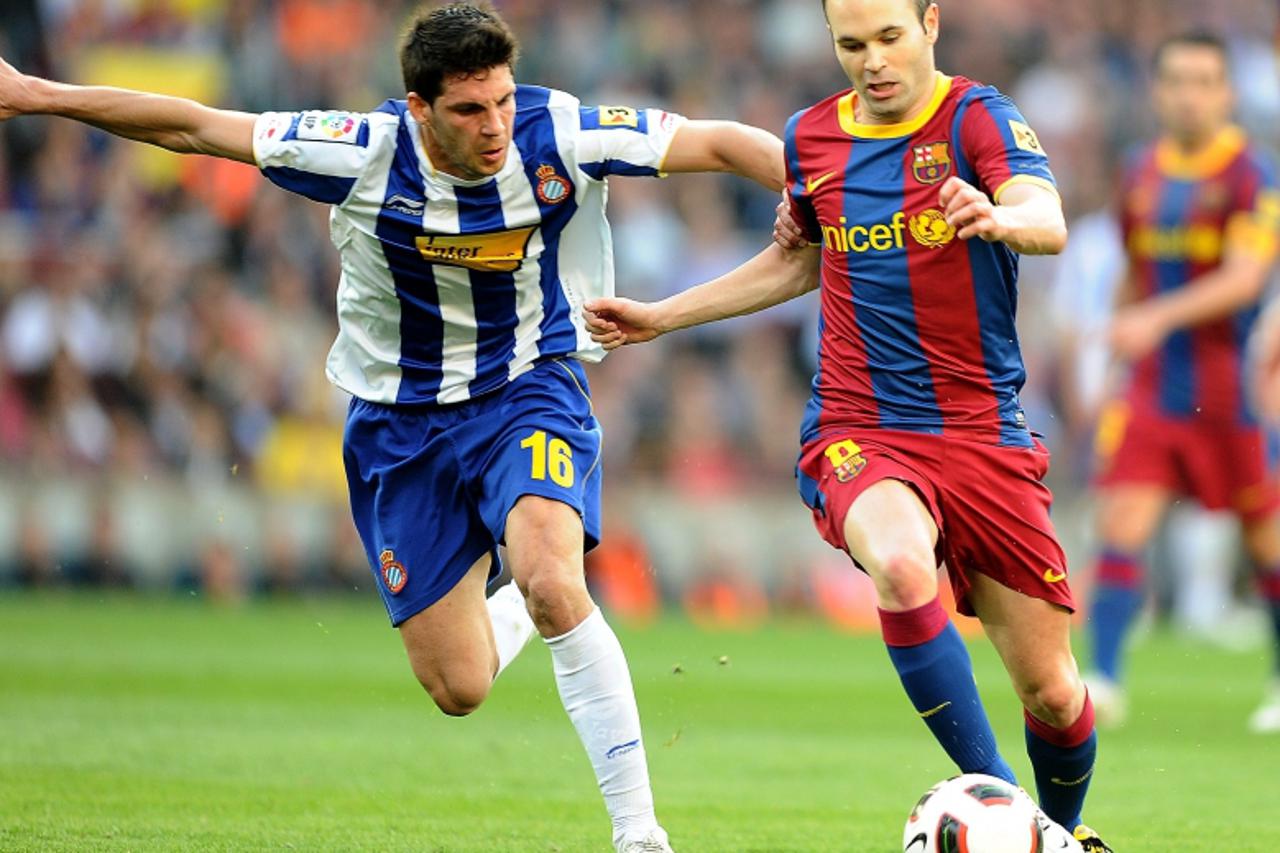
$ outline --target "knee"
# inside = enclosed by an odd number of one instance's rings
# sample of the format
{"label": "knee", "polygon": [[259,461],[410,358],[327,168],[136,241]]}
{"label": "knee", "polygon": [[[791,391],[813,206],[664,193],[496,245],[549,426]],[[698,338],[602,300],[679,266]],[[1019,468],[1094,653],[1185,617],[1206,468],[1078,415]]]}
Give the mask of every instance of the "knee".
{"label": "knee", "polygon": [[439,677],[424,677],[420,675],[418,680],[439,709],[448,716],[460,717],[467,716],[479,708],[488,694],[492,681],[492,677],[469,676]]}
{"label": "knee", "polygon": [[582,575],[565,570],[562,566],[551,565],[533,571],[525,581],[523,588],[531,618],[544,636],[556,636],[572,629],[590,610],[592,605]]}
{"label": "knee", "polygon": [[1025,707],[1032,715],[1056,728],[1066,728],[1077,721],[1084,708],[1085,692],[1084,685],[1077,675],[1065,674],[1019,685],[1019,694]]}
{"label": "knee", "polygon": [[921,606],[932,600],[937,594],[937,568],[931,555],[918,554],[907,551],[899,551],[890,555],[880,563],[875,581],[881,605],[887,609],[909,609]]}

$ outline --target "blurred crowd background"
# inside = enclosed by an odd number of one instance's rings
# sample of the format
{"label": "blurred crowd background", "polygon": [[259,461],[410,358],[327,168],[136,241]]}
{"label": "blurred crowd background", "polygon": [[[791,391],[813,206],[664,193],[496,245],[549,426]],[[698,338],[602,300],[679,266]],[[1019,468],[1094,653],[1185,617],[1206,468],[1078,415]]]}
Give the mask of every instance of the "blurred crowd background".
{"label": "blurred crowd background", "polygon": [[[349,590],[373,598],[368,569],[348,514],[339,448],[346,401],[323,377],[324,356],[333,336],[337,257],[327,237],[327,209],[274,188],[251,167],[166,154],[63,120],[25,118],[0,126],[0,584],[122,586],[190,590],[229,601],[253,594]],[[707,621],[748,624],[771,613],[815,612],[852,627],[875,618],[864,581],[814,534],[792,483],[799,422],[814,362],[817,305],[812,296],[767,312],[619,352],[590,372],[598,413],[605,426],[606,543],[591,560],[592,583],[616,610],[641,620],[677,603]],[[1163,36],[1195,25],[1213,28],[1230,42],[1241,122],[1266,145],[1280,141],[1277,4],[1260,0],[941,0],[940,68],[999,86],[1017,101],[1049,153],[1074,231],[1066,257],[1023,261],[1020,324],[1030,377],[1023,403],[1054,453],[1055,515],[1075,568],[1088,566],[1089,433],[1107,373],[1099,335],[1119,258],[1107,205],[1125,152],[1155,132],[1147,97],[1149,54]],[[397,61],[398,30],[414,4],[320,0],[5,0],[0,21],[0,55],[23,70],[72,82],[112,84],[172,93],[249,111],[313,108],[364,110],[403,92]],[[524,43],[517,79],[570,90],[585,102],[665,107],[691,116],[735,118],[780,133],[789,114],[847,86],[833,56],[818,0],[500,0],[497,5]],[[731,268],[766,245],[776,198],[742,181],[719,176],[682,176],[666,180],[612,179],[610,200],[620,293],[643,298],[665,295]]]}

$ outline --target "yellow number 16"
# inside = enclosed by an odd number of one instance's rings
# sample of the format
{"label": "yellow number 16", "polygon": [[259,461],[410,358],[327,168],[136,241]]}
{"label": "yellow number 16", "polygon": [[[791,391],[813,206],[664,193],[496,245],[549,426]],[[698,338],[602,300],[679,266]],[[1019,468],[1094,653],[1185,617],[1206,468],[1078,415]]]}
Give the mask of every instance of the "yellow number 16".
{"label": "yellow number 16", "polygon": [[573,487],[575,474],[572,462],[572,448],[562,439],[553,437],[549,438],[544,430],[537,430],[521,441],[520,447],[530,449],[532,454],[531,467],[531,478],[537,480],[546,480],[549,474],[552,481],[561,487],[568,488]]}

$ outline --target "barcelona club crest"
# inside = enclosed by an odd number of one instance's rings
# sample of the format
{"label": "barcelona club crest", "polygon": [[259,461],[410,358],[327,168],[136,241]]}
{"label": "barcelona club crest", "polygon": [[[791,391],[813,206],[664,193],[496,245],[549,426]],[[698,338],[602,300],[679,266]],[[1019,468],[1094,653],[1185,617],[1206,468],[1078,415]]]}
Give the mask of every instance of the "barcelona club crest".
{"label": "barcelona club crest", "polygon": [[929,143],[922,145],[914,146],[913,173],[916,179],[923,184],[936,184],[948,177],[951,172],[951,159],[949,153],[949,142],[942,141]]}
{"label": "barcelona club crest", "polygon": [[564,201],[569,197],[571,190],[568,180],[557,174],[552,166],[544,163],[540,165],[536,171],[539,181],[536,187],[536,193],[540,201],[545,204],[556,205]]}
{"label": "barcelona club crest", "polygon": [[394,552],[390,549],[385,549],[380,552],[379,560],[381,567],[381,576],[387,588],[393,595],[402,592],[407,582],[407,572],[403,564],[395,560]]}

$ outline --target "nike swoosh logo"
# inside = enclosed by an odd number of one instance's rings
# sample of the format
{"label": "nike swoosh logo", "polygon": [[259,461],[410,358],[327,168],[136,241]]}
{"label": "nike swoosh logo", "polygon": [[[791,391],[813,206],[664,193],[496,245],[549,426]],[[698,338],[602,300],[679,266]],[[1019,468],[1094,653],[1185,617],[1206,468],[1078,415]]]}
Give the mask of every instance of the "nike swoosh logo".
{"label": "nike swoosh logo", "polygon": [[811,194],[820,186],[831,178],[835,176],[836,172],[832,171],[824,174],[815,179],[811,178],[806,181],[806,193]]}
{"label": "nike swoosh logo", "polygon": [[953,703],[948,700],[929,710],[918,713],[922,719],[926,719],[941,711]]}
{"label": "nike swoosh logo", "polygon": [[928,846],[928,839],[926,834],[922,832],[923,833],[918,833],[904,849],[904,853],[911,853],[918,843],[921,851],[927,850]]}
{"label": "nike swoosh logo", "polygon": [[1050,583],[1056,583],[1062,581],[1067,577],[1067,573],[1063,571],[1051,569],[1046,569],[1043,575],[1044,580]]}

